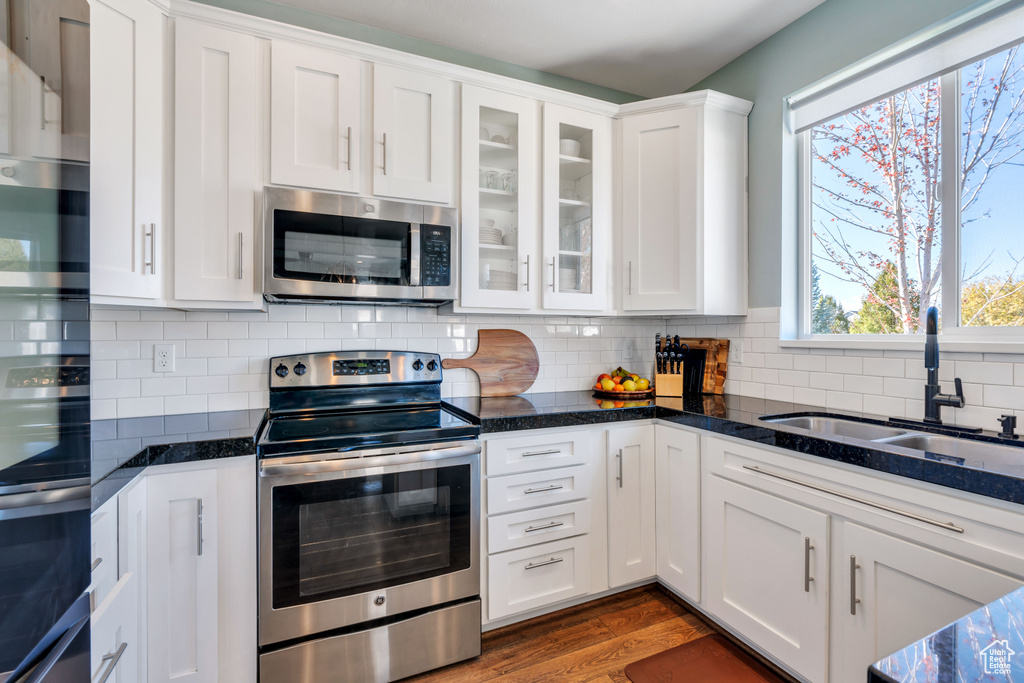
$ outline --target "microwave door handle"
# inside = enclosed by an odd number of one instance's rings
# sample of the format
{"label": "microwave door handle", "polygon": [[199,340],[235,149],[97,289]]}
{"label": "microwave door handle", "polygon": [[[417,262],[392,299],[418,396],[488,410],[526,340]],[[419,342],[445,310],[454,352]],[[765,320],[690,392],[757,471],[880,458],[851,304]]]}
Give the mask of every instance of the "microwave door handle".
{"label": "microwave door handle", "polygon": [[417,223],[410,223],[410,286],[416,287],[421,286],[421,243],[420,239],[421,229],[421,224]]}

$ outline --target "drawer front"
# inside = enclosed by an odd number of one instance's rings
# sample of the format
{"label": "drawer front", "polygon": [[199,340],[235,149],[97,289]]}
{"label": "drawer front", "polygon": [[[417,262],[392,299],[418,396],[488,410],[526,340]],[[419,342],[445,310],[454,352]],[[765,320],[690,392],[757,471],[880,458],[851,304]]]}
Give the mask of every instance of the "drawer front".
{"label": "drawer front", "polygon": [[591,495],[593,468],[589,466],[578,465],[573,467],[487,479],[487,514],[491,515],[584,499]]}
{"label": "drawer front", "polygon": [[92,598],[93,609],[102,603],[110,593],[118,579],[118,539],[117,498],[116,495],[91,514],[91,579],[93,587]]}
{"label": "drawer front", "polygon": [[595,461],[597,454],[593,453],[591,434],[586,431],[559,432],[534,435],[526,435],[509,438],[489,439],[486,444],[486,474],[490,476],[508,474],[575,465]]}
{"label": "drawer front", "polygon": [[551,506],[489,517],[487,521],[488,527],[488,553],[497,553],[589,533],[591,522],[591,503],[587,500]]}
{"label": "drawer front", "polygon": [[490,556],[488,576],[488,619],[494,620],[525,611],[542,607],[586,594],[590,587],[590,557],[589,536],[580,536],[574,538],[540,545]]}

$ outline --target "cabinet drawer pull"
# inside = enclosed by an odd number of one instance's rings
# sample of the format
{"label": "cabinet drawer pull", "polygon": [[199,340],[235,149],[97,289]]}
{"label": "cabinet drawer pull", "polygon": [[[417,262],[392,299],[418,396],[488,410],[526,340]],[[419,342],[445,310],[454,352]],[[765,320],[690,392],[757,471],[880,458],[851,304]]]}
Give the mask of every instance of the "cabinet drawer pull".
{"label": "cabinet drawer pull", "polygon": [[619,489],[623,488],[623,452],[620,448],[616,456],[617,462],[617,474],[616,478]]}
{"label": "cabinet drawer pull", "polygon": [[202,498],[197,498],[197,556],[203,556],[203,503]]}
{"label": "cabinet drawer pull", "polygon": [[837,497],[908,518],[959,533],[964,533],[964,529],[950,522],[939,521],[910,512],[834,490],[777,473],[761,469],[756,466],[744,464],[743,468],[760,474],[778,479]]}
{"label": "cabinet drawer pull", "polygon": [[548,560],[542,562],[526,564],[525,568],[527,570],[528,570],[563,562],[564,558],[557,557],[553,557]]}
{"label": "cabinet drawer pull", "polygon": [[521,453],[522,457],[531,457],[536,456],[557,454],[561,452],[560,449],[548,449],[550,450],[534,451]]}
{"label": "cabinet drawer pull", "polygon": [[810,583],[815,580],[810,575],[810,553],[815,547],[810,541],[810,537],[805,537],[804,558],[804,589],[808,594],[810,591]]}
{"label": "cabinet drawer pull", "polygon": [[95,559],[92,563],[90,568],[90,572],[95,571],[98,566],[102,563],[102,557],[100,557]]}
{"label": "cabinet drawer pull", "polygon": [[99,681],[99,683],[105,683],[116,668],[119,661],[127,647],[127,642],[121,643],[116,652],[102,656],[101,661],[105,662],[109,662],[107,669]]}
{"label": "cabinet drawer pull", "polygon": [[850,559],[850,614],[856,616],[856,605],[862,601],[856,597],[856,571],[861,567],[856,561],[856,556],[851,554]]}
{"label": "cabinet drawer pull", "polygon": [[243,279],[243,232],[238,232],[238,247],[237,270],[237,279]]}
{"label": "cabinet drawer pull", "polygon": [[532,527],[527,527],[524,532],[528,533],[551,529],[563,526],[565,522],[557,521],[552,521],[552,522],[538,526]]}
{"label": "cabinet drawer pull", "polygon": [[557,490],[564,488],[562,485],[550,485],[550,486],[534,489],[526,489],[523,494],[531,494],[543,492],[547,492]]}

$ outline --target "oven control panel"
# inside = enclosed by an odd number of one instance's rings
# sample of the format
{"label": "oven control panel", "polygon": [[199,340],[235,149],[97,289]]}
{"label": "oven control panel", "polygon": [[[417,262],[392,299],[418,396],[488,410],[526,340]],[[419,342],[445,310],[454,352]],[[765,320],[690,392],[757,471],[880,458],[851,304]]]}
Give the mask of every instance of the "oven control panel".
{"label": "oven control panel", "polygon": [[272,390],[280,389],[413,383],[440,383],[442,379],[441,359],[438,354],[411,351],[338,351],[295,355],[272,358],[270,362],[270,386]]}

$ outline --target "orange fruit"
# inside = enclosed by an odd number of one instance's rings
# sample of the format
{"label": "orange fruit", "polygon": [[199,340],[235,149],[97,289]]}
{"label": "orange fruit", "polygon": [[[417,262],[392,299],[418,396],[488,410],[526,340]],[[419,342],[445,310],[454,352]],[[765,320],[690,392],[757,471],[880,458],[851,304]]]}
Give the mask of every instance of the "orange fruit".
{"label": "orange fruit", "polygon": [[602,389],[602,387],[600,383],[594,385],[595,390],[601,391]]}
{"label": "orange fruit", "polygon": [[620,408],[624,407],[625,403],[620,401],[618,401],[614,403],[615,408]]}
{"label": "orange fruit", "polygon": [[613,392],[620,392],[624,391],[623,386],[622,388],[621,384],[616,384],[613,388]]}

